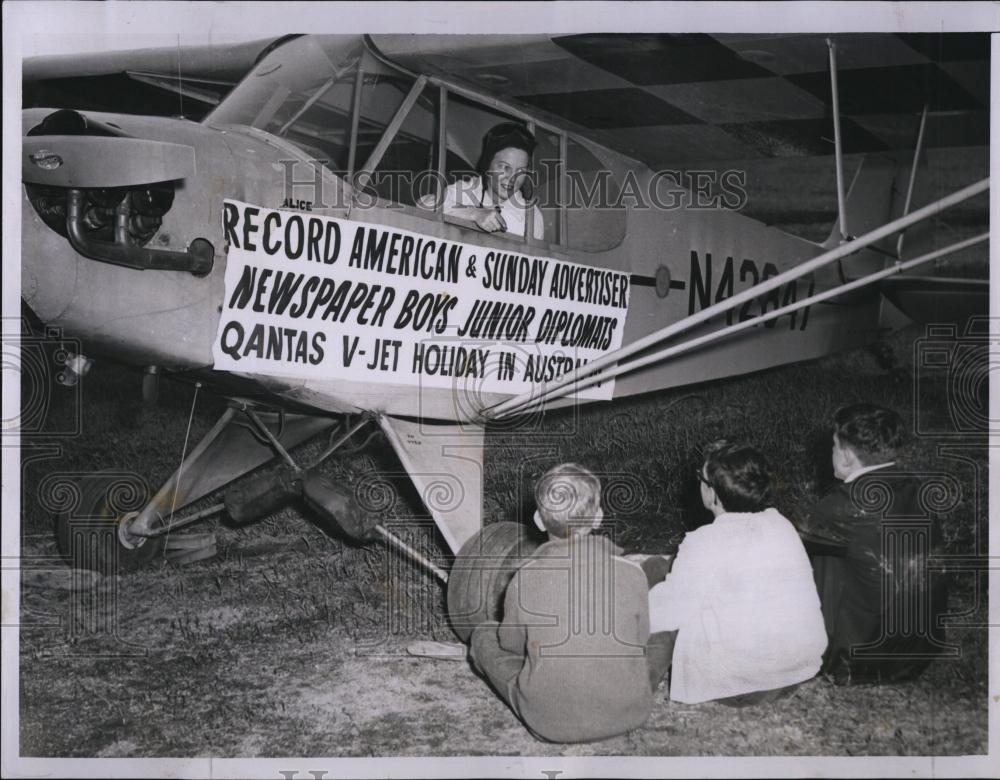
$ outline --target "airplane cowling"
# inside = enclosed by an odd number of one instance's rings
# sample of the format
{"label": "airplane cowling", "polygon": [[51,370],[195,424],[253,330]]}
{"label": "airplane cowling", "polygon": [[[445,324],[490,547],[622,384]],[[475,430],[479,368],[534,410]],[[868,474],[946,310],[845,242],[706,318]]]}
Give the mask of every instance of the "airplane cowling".
{"label": "airplane cowling", "polygon": [[158,182],[184,179],[196,173],[195,150],[191,146],[155,140],[106,136],[56,135],[25,137],[22,146],[22,180],[27,183],[48,186],[83,188],[127,187]]}
{"label": "airplane cowling", "polygon": [[26,129],[22,143],[22,180],[27,183],[46,186],[88,188],[124,187],[185,179],[195,173],[195,152],[192,146],[136,136],[123,130],[119,122],[107,121],[69,109],[60,109],[45,115],[40,121]]}

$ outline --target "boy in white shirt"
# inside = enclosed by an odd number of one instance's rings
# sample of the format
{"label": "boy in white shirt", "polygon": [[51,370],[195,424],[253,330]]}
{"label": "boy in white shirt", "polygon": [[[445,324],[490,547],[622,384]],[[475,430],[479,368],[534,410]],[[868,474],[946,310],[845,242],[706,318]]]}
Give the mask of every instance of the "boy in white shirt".
{"label": "boy in white shirt", "polygon": [[730,704],[745,705],[771,700],[818,673],[827,638],[809,558],[793,525],[770,505],[770,482],[765,458],[749,446],[720,442],[712,446],[699,473],[703,505],[716,516],[713,523],[686,534],[666,580],[650,589],[650,654],[653,658],[675,639],[672,653],[670,699],[686,703],[720,700]]}

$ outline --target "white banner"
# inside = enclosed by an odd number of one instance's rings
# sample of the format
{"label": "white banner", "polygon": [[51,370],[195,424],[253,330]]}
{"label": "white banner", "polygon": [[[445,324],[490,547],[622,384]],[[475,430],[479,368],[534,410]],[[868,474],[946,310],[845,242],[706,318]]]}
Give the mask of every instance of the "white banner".
{"label": "white banner", "polygon": [[[627,273],[451,241],[389,227],[298,212],[273,210],[226,199],[223,212],[225,237],[229,244],[222,315],[213,348],[215,369],[303,378],[337,379],[443,388],[474,383],[480,392],[516,394],[553,381],[572,369],[620,347],[629,300],[629,277]],[[581,391],[582,398],[610,399],[614,380]]]}

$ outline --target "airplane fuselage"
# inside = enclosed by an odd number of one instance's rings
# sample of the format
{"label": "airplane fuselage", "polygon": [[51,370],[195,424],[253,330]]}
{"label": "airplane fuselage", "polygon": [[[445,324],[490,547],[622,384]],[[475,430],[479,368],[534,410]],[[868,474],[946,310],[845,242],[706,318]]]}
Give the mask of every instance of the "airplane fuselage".
{"label": "airplane fuselage", "polygon": [[[363,409],[398,415],[453,419],[469,416],[473,410],[456,396],[469,393],[469,372],[485,365],[483,340],[523,347],[560,342],[571,346],[572,316],[530,297],[543,284],[570,297],[603,287],[608,316],[587,321],[589,343],[605,344],[616,327],[623,345],[703,309],[818,254],[822,248],[724,208],[704,209],[687,204],[668,210],[626,207],[622,241],[601,251],[570,250],[558,243],[518,241],[443,221],[411,207],[379,201],[362,210],[354,207],[346,182],[291,143],[253,128],[212,126],[165,118],[94,114],[93,118],[117,127],[130,136],[190,146],[195,152],[196,174],[177,183],[175,199],[150,245],[181,250],[200,237],[214,247],[214,269],[204,278],[180,271],[137,270],[86,259],[43,222],[25,194],[23,204],[23,298],[41,320],[82,341],[87,351],[172,371],[199,372],[219,387],[268,393],[296,406],[334,413]],[[407,355],[408,369],[455,379],[453,387],[426,387],[321,376],[288,377],[277,364],[274,373],[232,371],[230,377],[213,370],[213,347],[227,295],[225,276],[228,253],[244,241],[225,220],[226,199],[309,219],[331,217],[406,232],[403,255],[394,249],[387,260],[369,248],[364,258],[398,274],[448,280],[457,273],[454,249],[472,244],[484,251],[474,289],[481,289],[467,317],[450,319],[447,304],[429,302],[419,326],[430,337],[447,335],[440,345],[429,343]],[[878,327],[879,301],[871,294],[846,307],[819,306],[775,320],[740,337],[618,378],[614,398],[745,372],[813,357],[870,340]],[[839,283],[836,270],[831,268],[742,305],[692,334],[750,318]],[[357,336],[350,321],[321,320],[322,336],[290,329],[268,330],[260,337],[285,343],[260,347],[260,354],[295,353],[314,362],[323,343]],[[400,342],[376,334],[361,346],[359,369],[391,375],[400,369]],[[528,381],[549,382],[579,364],[568,353],[559,359],[537,357],[518,366]],[[611,171],[628,173],[641,186],[650,186],[654,172],[611,151],[594,148]],[[302,254],[321,264],[330,251],[330,231],[316,228]],[[253,226],[253,245],[280,246],[279,219]],[[385,291],[369,290],[358,301],[372,318],[388,315]],[[869,252],[851,260],[853,273],[874,269],[882,261]],[[505,283],[522,296],[517,304],[494,300],[496,290]],[[24,112],[24,131],[36,126],[49,111],[37,109]],[[478,391],[474,402],[484,406],[504,400],[507,394]],[[452,247],[453,255],[420,253],[416,242]],[[288,270],[308,274],[308,261],[289,262]],[[870,214],[873,226],[888,217],[889,200],[885,197],[885,214]],[[627,312],[614,308],[628,290]],[[562,264],[547,278],[547,264]]]}

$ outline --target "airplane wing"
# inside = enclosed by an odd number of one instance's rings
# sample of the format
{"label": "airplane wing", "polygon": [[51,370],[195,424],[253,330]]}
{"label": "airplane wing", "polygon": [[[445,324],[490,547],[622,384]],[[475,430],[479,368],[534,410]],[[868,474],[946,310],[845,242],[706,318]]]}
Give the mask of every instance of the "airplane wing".
{"label": "airplane wing", "polygon": [[[389,58],[412,70],[437,74],[521,103],[522,107],[574,125],[578,132],[652,166],[722,160],[823,155],[833,153],[829,67],[822,39],[830,36],[837,44],[844,152],[849,154],[913,148],[921,110],[930,105],[924,148],[988,145],[989,130],[989,36],[976,33],[834,34],[590,34],[574,35],[375,35],[372,42]],[[25,107],[44,106],[201,118],[268,51],[293,35],[229,45],[180,47],[29,58],[24,62]]]}
{"label": "airplane wing", "polygon": [[824,37],[836,41],[844,152],[849,154],[913,148],[923,105],[930,105],[924,148],[989,145],[989,35],[972,33],[913,33],[820,35],[792,34],[592,34],[558,36],[375,35],[372,40],[387,57],[417,72],[434,72],[515,101],[528,110],[573,123],[580,133],[652,166],[739,159],[833,154],[829,65]]}
{"label": "airplane wing", "polygon": [[120,113],[163,115],[181,114],[198,121],[228,93],[259,59],[290,36],[284,38],[272,37],[235,44],[168,47],[26,58],[23,64],[24,107],[51,107],[98,110]]}

